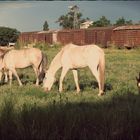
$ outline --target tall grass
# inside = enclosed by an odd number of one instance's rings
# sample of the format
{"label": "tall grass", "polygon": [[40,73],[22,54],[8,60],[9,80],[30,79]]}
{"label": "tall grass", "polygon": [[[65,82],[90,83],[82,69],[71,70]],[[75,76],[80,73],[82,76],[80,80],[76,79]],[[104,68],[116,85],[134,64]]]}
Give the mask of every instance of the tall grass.
{"label": "tall grass", "polygon": [[[79,70],[79,81],[82,91],[76,95],[74,82],[71,71],[66,76],[64,82],[64,92],[59,95],[58,88],[58,81],[61,70],[58,71],[56,75],[57,81],[53,86],[52,90],[47,94],[43,91],[42,86],[36,87],[33,83],[35,79],[35,76],[31,69],[19,70],[18,72],[24,83],[24,87],[19,87],[17,80],[14,80],[11,87],[7,84],[1,85],[0,90],[0,140],[7,140],[11,139],[18,140],[24,140],[28,139],[33,140],[79,140],[133,140],[140,139],[140,113],[139,109],[140,105],[140,96],[137,89],[135,77],[138,73],[140,69],[140,49],[133,50],[129,50],[105,49],[106,59],[106,95],[101,97],[97,97],[98,91],[97,82],[88,68]],[[55,47],[48,47],[43,50],[48,56],[49,64],[53,58],[60,49]]]}

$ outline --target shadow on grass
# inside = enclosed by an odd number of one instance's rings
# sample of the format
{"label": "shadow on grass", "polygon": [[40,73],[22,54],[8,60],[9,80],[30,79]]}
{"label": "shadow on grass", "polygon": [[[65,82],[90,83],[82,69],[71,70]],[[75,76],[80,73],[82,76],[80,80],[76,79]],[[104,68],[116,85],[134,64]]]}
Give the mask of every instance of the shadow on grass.
{"label": "shadow on grass", "polygon": [[[81,83],[79,84],[81,91],[83,91],[87,89],[87,88],[91,88],[94,89],[98,88],[98,83],[95,81],[89,81],[91,82],[83,83],[85,84]],[[76,90],[75,83],[73,84],[69,84],[71,83],[67,84],[67,82],[64,82],[63,85],[64,86],[67,88],[64,90],[69,91]],[[105,83],[105,91],[108,91],[113,90],[113,86],[109,83]],[[55,89],[58,90],[59,88],[59,81],[58,80],[53,84],[55,85]]]}
{"label": "shadow on grass", "polygon": [[17,109],[15,100],[11,98],[5,99],[1,107],[0,114],[0,139],[5,140],[13,139],[16,140],[24,140],[28,139],[33,140],[53,140],[51,139],[60,140],[90,140],[94,139],[103,140],[136,140],[140,138],[140,113],[139,109],[140,105],[140,95],[135,95],[132,93],[125,93],[121,95],[116,93],[111,99],[105,97],[101,97],[97,100],[93,102],[83,101],[75,102],[71,102],[68,100],[64,102],[62,97],[60,101],[56,102],[55,100],[51,103],[46,106],[40,105],[35,104],[25,103]]}
{"label": "shadow on grass", "polygon": [[[98,83],[96,81],[92,81],[86,84],[80,84],[80,87],[82,91],[87,87],[92,87],[94,89],[98,88]],[[111,84],[107,83],[105,83],[105,91],[109,91],[114,89],[113,88]]]}
{"label": "shadow on grass", "polygon": [[[23,85],[25,85],[29,82],[31,81],[28,79],[30,79],[29,75],[27,75],[19,74],[19,77]],[[6,84],[4,80],[5,78],[3,74],[2,79],[0,83],[0,85],[9,84],[9,80],[7,83]],[[13,74],[12,76],[12,81],[18,80],[17,79]],[[9,75],[8,78],[9,79]],[[33,80],[32,82],[34,82]]]}
{"label": "shadow on grass", "polygon": [[[29,75],[27,74],[28,75],[23,74],[19,74],[19,77],[23,85],[27,85],[29,83],[35,84],[36,83],[36,79],[35,77],[32,81]],[[1,85],[9,84],[9,81],[6,83],[4,80],[4,76],[3,74],[2,79],[0,82],[0,86]],[[40,75],[39,79],[40,77],[39,85],[43,83],[43,78],[41,77],[45,75]],[[13,74],[12,81],[17,81],[17,79]],[[8,78],[9,79],[9,75]]]}

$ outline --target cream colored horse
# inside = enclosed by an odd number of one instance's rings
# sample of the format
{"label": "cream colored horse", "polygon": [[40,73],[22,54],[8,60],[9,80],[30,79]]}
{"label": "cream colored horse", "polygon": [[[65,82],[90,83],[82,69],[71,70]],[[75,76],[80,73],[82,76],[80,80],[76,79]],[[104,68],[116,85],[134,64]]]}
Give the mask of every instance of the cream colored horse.
{"label": "cream colored horse", "polygon": [[77,68],[82,68],[88,66],[92,72],[96,79],[98,83],[99,89],[99,96],[104,94],[104,80],[105,62],[104,51],[96,45],[91,45],[79,46],[72,44],[68,44],[56,55],[52,61],[48,70],[46,73],[43,83],[43,88],[47,91],[51,90],[51,88],[55,80],[55,73],[56,73],[58,69],[62,67],[62,70],[59,83],[59,90],[61,93],[63,89],[62,84],[64,78],[69,69],[71,69],[73,73],[76,86],[78,93],[80,90],[80,88],[78,83],[78,79]]}
{"label": "cream colored horse", "polygon": [[22,85],[22,84],[16,71],[16,68],[25,68],[31,66],[32,66],[36,75],[36,85],[40,84],[39,83],[39,75],[42,74],[40,73],[45,71],[44,67],[45,69],[47,62],[45,55],[41,52],[42,51],[36,48],[27,48],[29,49],[13,50],[9,51],[6,53],[1,57],[0,58],[0,70],[5,69],[9,70],[9,74],[10,84],[11,86],[12,80],[12,75],[13,73],[16,77],[18,81],[20,86]]}

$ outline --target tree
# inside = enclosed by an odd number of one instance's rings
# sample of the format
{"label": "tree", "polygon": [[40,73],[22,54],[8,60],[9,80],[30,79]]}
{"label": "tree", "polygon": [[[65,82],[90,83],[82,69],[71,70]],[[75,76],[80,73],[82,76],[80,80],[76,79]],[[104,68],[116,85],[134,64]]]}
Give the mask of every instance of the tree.
{"label": "tree", "polygon": [[82,13],[78,12],[76,12],[76,25],[77,23],[76,27],[74,24],[74,20],[75,12],[71,10],[72,11],[69,11],[66,15],[62,15],[58,18],[57,22],[60,24],[58,25],[65,29],[67,29],[80,28],[80,24],[84,22],[85,20],[87,20],[82,18]]}
{"label": "tree", "polygon": [[132,20],[128,20],[127,22],[126,20],[126,25],[133,25],[133,21]]}
{"label": "tree", "polygon": [[43,27],[43,31],[48,31],[49,29],[48,23],[49,22],[45,21]]}
{"label": "tree", "polygon": [[111,25],[110,20],[109,20],[104,16],[103,15],[100,19],[94,22],[93,23],[90,27],[103,27],[110,26]]}
{"label": "tree", "polygon": [[9,42],[16,42],[20,33],[17,29],[15,29],[7,27],[0,27],[0,45],[5,46],[6,44],[7,46]]}
{"label": "tree", "polygon": [[116,19],[116,23],[114,25],[118,26],[127,25],[133,25],[133,21],[131,20],[125,21],[127,20],[123,17],[119,18],[117,21]]}
{"label": "tree", "polygon": [[122,17],[117,20],[116,21],[115,25],[118,26],[125,25],[125,21],[126,22],[124,18],[125,17]]}
{"label": "tree", "polygon": [[60,26],[65,29],[72,29],[73,27],[73,20],[72,16],[69,16],[69,14],[64,15],[60,16],[57,22],[59,22],[59,26]]}

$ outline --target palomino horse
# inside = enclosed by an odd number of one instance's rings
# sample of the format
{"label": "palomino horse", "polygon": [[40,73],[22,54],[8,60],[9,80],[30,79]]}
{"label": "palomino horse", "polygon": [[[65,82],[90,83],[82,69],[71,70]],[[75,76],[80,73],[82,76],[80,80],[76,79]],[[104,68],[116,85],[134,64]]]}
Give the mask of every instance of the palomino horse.
{"label": "palomino horse", "polygon": [[78,83],[78,79],[77,68],[82,68],[88,66],[92,72],[96,79],[98,83],[99,89],[99,96],[104,94],[104,76],[105,64],[105,60],[104,53],[102,49],[95,45],[78,46],[73,44],[68,44],[56,55],[52,61],[48,70],[45,75],[45,77],[43,83],[43,88],[47,91],[51,90],[51,88],[54,82],[55,78],[55,73],[56,73],[58,69],[62,67],[62,70],[59,83],[59,90],[60,92],[63,90],[62,85],[63,80],[65,76],[69,69],[72,69],[77,90],[78,93],[80,90],[79,84]]}
{"label": "palomino horse", "polygon": [[42,72],[46,72],[45,71],[44,67],[45,68],[47,64],[47,60],[43,52],[40,50],[36,48],[27,48],[29,49],[13,50],[9,51],[2,56],[0,58],[0,70],[5,69],[9,70],[9,74],[10,84],[11,86],[12,80],[12,72],[15,75],[18,81],[20,86],[22,85],[22,84],[16,71],[16,68],[25,68],[31,66],[32,66],[36,75],[36,85],[40,84],[39,83],[39,77],[41,73],[42,75]]}

